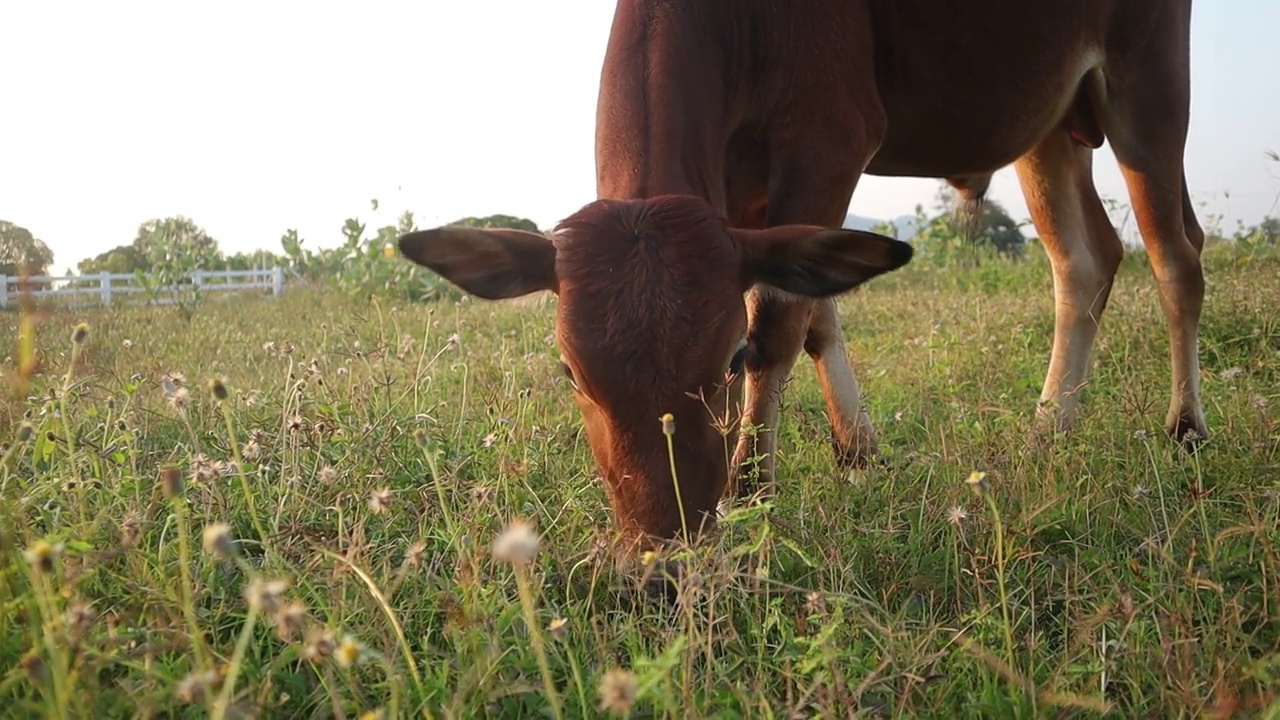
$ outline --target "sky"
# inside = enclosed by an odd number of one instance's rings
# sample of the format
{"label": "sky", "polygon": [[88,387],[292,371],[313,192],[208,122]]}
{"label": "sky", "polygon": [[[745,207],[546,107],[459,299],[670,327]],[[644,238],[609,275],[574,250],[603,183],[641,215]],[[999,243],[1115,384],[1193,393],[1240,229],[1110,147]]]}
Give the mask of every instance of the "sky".
{"label": "sky", "polygon": [[[205,228],[227,253],[263,248],[280,252],[279,236],[292,227],[314,248],[338,245],[344,219],[356,216],[374,230],[411,209],[422,228],[468,216],[501,213],[526,217],[547,228],[594,198],[593,132],[599,73],[615,3],[604,0],[519,0],[310,2],[225,0],[221,2],[11,0],[0,7],[0,218],[25,226],[52,248],[57,272],[134,238],[139,224],[150,218],[184,214]],[[1280,166],[1265,159],[1266,150],[1280,151],[1280,46],[1274,42],[1280,8],[1273,0],[1196,1],[1192,32],[1192,115],[1186,162],[1193,197],[1229,229],[1277,212]],[[935,180],[866,177],[855,194],[850,212],[886,219],[934,206]],[[1127,195],[1109,147],[1096,154],[1094,175],[1101,195],[1127,202]],[[991,193],[1018,220],[1028,216],[1012,167],[997,174]]]}

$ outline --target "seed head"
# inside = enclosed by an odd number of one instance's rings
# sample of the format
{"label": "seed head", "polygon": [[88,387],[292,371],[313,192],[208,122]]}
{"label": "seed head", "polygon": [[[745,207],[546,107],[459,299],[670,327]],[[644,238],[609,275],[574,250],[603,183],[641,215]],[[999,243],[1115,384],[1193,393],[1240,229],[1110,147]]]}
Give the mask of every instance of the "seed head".
{"label": "seed head", "polygon": [[279,609],[281,596],[288,587],[289,583],[284,580],[263,580],[255,577],[244,589],[245,598],[252,611],[270,614],[274,613]]}
{"label": "seed head", "polygon": [[302,657],[313,664],[318,663],[327,657],[332,656],[337,648],[337,644],[332,631],[322,625],[313,625],[306,631],[306,641],[302,651]]}
{"label": "seed head", "polygon": [[221,683],[222,675],[215,670],[193,672],[184,677],[175,688],[175,698],[182,704],[196,704],[202,702],[206,695],[206,690],[216,690]]}
{"label": "seed head", "polygon": [[32,685],[41,686],[47,681],[47,668],[41,656],[34,650],[30,650],[21,657],[20,663],[29,681]]}
{"label": "seed head", "polygon": [[160,481],[163,493],[166,498],[174,498],[182,495],[184,488],[183,478],[175,466],[166,466],[160,470]]}
{"label": "seed head", "polygon": [[558,638],[564,635],[567,629],[568,621],[562,617],[554,618],[549,624],[548,629],[553,637]]}
{"label": "seed head", "polygon": [[318,479],[321,484],[326,485],[331,485],[337,480],[337,472],[332,466],[325,466],[318,472]]}
{"label": "seed head", "polygon": [[493,547],[493,555],[498,561],[510,563],[514,565],[526,565],[532,562],[539,551],[540,545],[540,538],[530,523],[521,519],[517,519],[510,524],[496,540]]}
{"label": "seed head", "polygon": [[208,386],[211,393],[214,398],[219,401],[225,401],[229,395],[228,390],[223,380],[219,378],[211,378],[208,382]]}
{"label": "seed head", "polygon": [[17,442],[25,442],[31,438],[34,433],[34,426],[29,422],[24,421],[19,425],[16,436]]}
{"label": "seed head", "polygon": [[176,387],[173,393],[169,394],[167,399],[170,406],[175,410],[181,412],[186,410],[190,403],[190,395],[188,390],[184,387]]}
{"label": "seed head", "polygon": [[674,434],[675,430],[674,416],[670,413],[666,413],[661,416],[660,420],[662,424],[662,431],[664,435],[671,436]]}
{"label": "seed head", "polygon": [[203,533],[203,546],[205,550],[216,557],[225,558],[230,557],[234,550],[230,526],[220,521],[204,526]]}
{"label": "seed head", "polygon": [[302,632],[306,616],[305,606],[299,601],[295,600],[280,606],[275,613],[274,620],[277,637],[281,640],[286,642]]}
{"label": "seed head", "polygon": [[636,700],[638,689],[638,678],[633,671],[622,669],[613,669],[608,671],[602,676],[599,687],[600,706],[602,710],[618,714],[624,714],[628,712]]}
{"label": "seed head", "polygon": [[960,506],[953,506],[948,512],[947,522],[958,528],[968,516],[966,509]]}
{"label": "seed head", "polygon": [[72,342],[77,345],[83,344],[88,339],[89,333],[89,324],[82,322],[75,326],[72,335]]}

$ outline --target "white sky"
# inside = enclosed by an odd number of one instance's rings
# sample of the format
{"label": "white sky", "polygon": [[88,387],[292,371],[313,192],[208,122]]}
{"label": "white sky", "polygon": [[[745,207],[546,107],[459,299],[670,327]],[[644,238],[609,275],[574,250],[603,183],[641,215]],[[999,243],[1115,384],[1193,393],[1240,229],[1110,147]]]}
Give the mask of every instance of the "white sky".
{"label": "white sky", "polygon": [[[205,227],[227,253],[263,247],[279,252],[279,236],[295,227],[311,247],[337,245],[343,220],[354,215],[375,229],[410,208],[424,227],[467,216],[507,212],[547,226],[594,198],[593,129],[599,71],[614,6],[609,0],[491,0],[341,3],[227,0],[217,3],[64,0],[0,1],[0,217],[26,227],[55,250],[55,271],[132,239],[141,221],[183,213]],[[1251,223],[1270,212],[1280,191],[1280,167],[1265,160],[1263,151],[1280,148],[1280,52],[1273,38],[1280,25],[1280,4],[1269,0],[1200,1],[1195,4],[1193,27],[1193,115],[1187,163],[1194,196],[1233,225],[1236,217]],[[931,208],[937,181],[865,177],[850,210],[881,219],[912,212],[917,202]],[[1106,147],[1097,156],[1095,175],[1102,194],[1128,202],[1113,158]],[[992,193],[1020,220],[1028,215],[1012,171],[999,173]]]}

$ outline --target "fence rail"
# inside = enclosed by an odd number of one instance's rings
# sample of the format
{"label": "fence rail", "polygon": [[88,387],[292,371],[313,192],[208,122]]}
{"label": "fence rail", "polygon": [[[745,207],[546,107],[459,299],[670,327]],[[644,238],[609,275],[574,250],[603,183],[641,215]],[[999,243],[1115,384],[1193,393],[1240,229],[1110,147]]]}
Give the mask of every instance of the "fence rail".
{"label": "fence rail", "polygon": [[[23,283],[41,288],[27,291],[33,298],[71,298],[73,305],[99,304],[109,306],[122,296],[128,297],[148,293],[148,288],[141,284],[133,274],[105,273],[77,276],[30,276],[25,278],[0,276],[0,307],[5,307],[16,300]],[[190,282],[154,288],[157,296],[153,301],[158,304],[169,304],[175,301],[162,295],[189,290],[194,286],[200,293],[240,291],[269,291],[273,297],[283,294],[285,274],[282,266],[270,269],[205,271],[195,271],[183,279]]]}

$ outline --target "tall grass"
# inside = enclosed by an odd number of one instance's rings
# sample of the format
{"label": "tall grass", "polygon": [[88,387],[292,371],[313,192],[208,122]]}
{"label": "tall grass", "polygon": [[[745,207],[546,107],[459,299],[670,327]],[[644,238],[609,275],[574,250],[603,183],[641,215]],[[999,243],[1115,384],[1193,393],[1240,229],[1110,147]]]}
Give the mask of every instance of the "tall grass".
{"label": "tall grass", "polygon": [[[783,400],[777,498],[765,507],[735,510],[715,539],[683,552],[678,605],[645,601],[636,573],[621,573],[601,550],[610,520],[577,416],[556,367],[550,306],[452,301],[420,305],[363,301],[315,289],[199,307],[188,320],[162,307],[44,315],[25,353],[18,313],[0,316],[10,368],[36,369],[24,391],[0,407],[0,612],[0,704],[7,716],[140,717],[167,716],[356,717],[588,716],[679,717],[741,716],[1028,717],[1074,713],[1164,717],[1256,713],[1273,702],[1280,679],[1278,516],[1280,500],[1280,255],[1217,246],[1207,253],[1208,297],[1202,329],[1203,382],[1214,439],[1194,458],[1160,436],[1168,389],[1167,333],[1143,256],[1127,259],[1105,320],[1078,433],[1038,452],[1026,440],[1052,332],[1051,278],[1043,256],[955,271],[922,263],[878,280],[841,303],[846,334],[881,442],[883,464],[849,475],[835,468],[812,366],[802,359]],[[521,555],[494,541],[529,520],[535,552]],[[965,487],[977,470],[982,493]]]}

